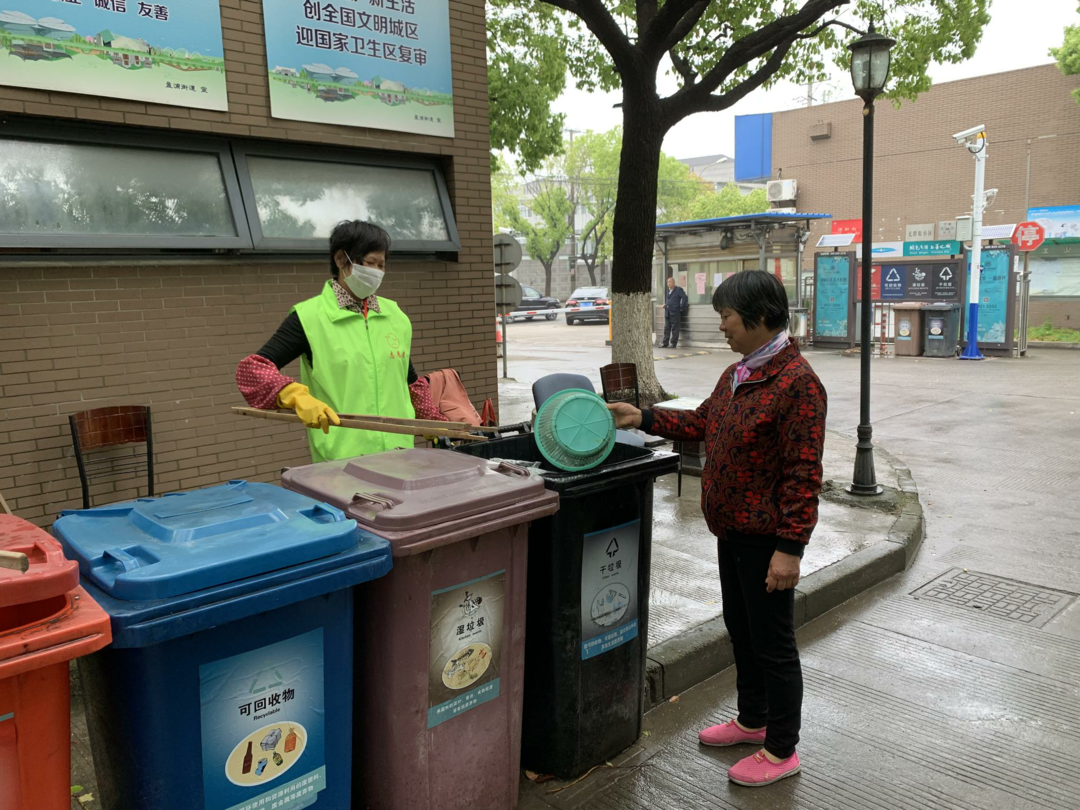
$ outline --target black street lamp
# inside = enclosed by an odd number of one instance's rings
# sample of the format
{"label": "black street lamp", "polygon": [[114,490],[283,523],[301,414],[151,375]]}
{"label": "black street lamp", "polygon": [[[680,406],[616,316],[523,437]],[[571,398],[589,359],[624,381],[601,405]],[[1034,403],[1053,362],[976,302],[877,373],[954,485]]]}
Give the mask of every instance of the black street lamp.
{"label": "black street lamp", "polygon": [[860,421],[857,431],[858,438],[853,480],[847,489],[849,493],[857,495],[878,495],[883,489],[876,483],[870,415],[871,326],[873,306],[871,289],[873,172],[874,101],[883,91],[888,78],[891,59],[891,48],[896,41],[875,32],[872,20],[868,32],[851,44],[851,74],[855,92],[864,102],[862,222],[862,255],[861,350]]}

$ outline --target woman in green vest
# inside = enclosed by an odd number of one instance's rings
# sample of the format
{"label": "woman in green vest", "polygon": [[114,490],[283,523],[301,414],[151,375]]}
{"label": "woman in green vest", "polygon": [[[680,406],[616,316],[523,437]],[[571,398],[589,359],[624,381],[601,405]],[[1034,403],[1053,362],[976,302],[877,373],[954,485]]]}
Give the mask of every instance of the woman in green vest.
{"label": "woman in green vest", "polygon": [[[418,378],[411,361],[412,322],[395,302],[376,294],[384,278],[391,240],[386,231],[374,224],[357,220],[338,223],[330,237],[330,276],[319,295],[295,305],[277,331],[259,351],[240,362],[236,376],[238,387],[250,406],[263,409],[292,408],[308,428],[312,457],[315,462],[345,458],[414,445],[411,436],[351,429],[330,430],[330,426],[341,424],[337,412],[391,417],[445,419],[432,402],[426,379]],[[280,368],[301,357],[301,379],[299,383],[281,373]]]}

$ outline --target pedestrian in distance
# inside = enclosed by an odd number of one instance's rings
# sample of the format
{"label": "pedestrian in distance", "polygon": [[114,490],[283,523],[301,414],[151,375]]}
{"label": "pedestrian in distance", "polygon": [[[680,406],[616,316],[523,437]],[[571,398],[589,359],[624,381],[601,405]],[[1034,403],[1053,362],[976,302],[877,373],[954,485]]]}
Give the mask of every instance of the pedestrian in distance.
{"label": "pedestrian in distance", "polygon": [[732,350],[744,356],[724,371],[712,395],[695,411],[640,410],[627,403],[610,404],[618,428],[635,428],[677,441],[705,443],[708,450],[702,477],[702,510],[710,530],[717,536],[723,615],[734,650],[739,715],[726,723],[701,730],[699,740],[705,746],[758,745],[760,750],[733,765],[727,773],[734,783],[751,787],[767,785],[799,772],[801,765],[796,749],[800,734],[803,681],[794,628],[794,589],[799,581],[801,558],[817,521],[827,400],[823,385],[786,331],[789,319],[787,295],[781,283],[772,275],[756,269],[732,275],[715,290],[712,303]]}
{"label": "pedestrian in distance", "polygon": [[664,309],[665,313],[664,335],[661,348],[677,348],[682,325],[682,320],[688,311],[688,298],[685,291],[677,285],[673,277],[669,277],[666,282],[667,286]]}

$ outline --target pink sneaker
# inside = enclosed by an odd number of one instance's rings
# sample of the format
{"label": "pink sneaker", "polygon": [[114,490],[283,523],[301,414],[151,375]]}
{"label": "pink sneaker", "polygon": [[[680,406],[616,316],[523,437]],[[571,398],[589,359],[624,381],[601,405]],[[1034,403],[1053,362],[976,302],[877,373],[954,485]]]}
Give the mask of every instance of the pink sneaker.
{"label": "pink sneaker", "polygon": [[699,741],[704,745],[716,747],[724,747],[739,744],[747,743],[760,745],[764,743],[766,732],[765,728],[752,732],[745,731],[733,720],[727,723],[710,727],[699,732]]}
{"label": "pink sneaker", "polygon": [[779,763],[772,763],[762,750],[753,755],[741,760],[729,769],[728,774],[731,781],[737,784],[750,787],[755,787],[768,785],[799,772],[801,767],[797,753]]}

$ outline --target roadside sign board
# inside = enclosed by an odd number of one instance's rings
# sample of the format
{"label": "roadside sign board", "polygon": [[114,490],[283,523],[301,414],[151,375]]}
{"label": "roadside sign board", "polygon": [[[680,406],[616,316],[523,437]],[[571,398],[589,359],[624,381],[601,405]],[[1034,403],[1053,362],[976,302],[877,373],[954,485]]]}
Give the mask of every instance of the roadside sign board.
{"label": "roadside sign board", "polygon": [[1019,224],[1012,238],[1012,242],[1016,245],[1019,251],[1025,252],[1035,250],[1042,245],[1046,237],[1046,232],[1043,226],[1038,222],[1032,221],[1028,221]]}
{"label": "roadside sign board", "polygon": [[924,224],[908,225],[906,229],[905,241],[911,242],[914,241],[920,241],[933,240],[935,237],[935,226],[933,222]]}
{"label": "roadside sign board", "polygon": [[932,266],[915,264],[908,267],[907,272],[905,299],[915,301],[931,301],[931,281],[933,270]]}
{"label": "roadside sign board", "polygon": [[904,255],[909,257],[932,256],[949,256],[958,255],[961,251],[959,242],[954,240],[928,240],[926,241],[909,241],[904,243]]}
{"label": "roadside sign board", "polygon": [[862,242],[862,223],[861,219],[851,219],[847,220],[833,220],[831,224],[831,234],[852,234],[854,237],[854,242]]}
{"label": "roadside sign board", "polygon": [[907,287],[907,267],[902,265],[882,265],[880,269],[881,276],[880,289],[880,300],[904,300]]}
{"label": "roadside sign board", "polygon": [[513,277],[506,274],[500,274],[495,277],[495,296],[496,310],[499,315],[505,315],[515,311],[520,304],[523,296],[520,283]]}
{"label": "roadside sign board", "polygon": [[958,301],[958,289],[959,264],[943,264],[934,267],[931,278],[931,298],[937,301]]}

